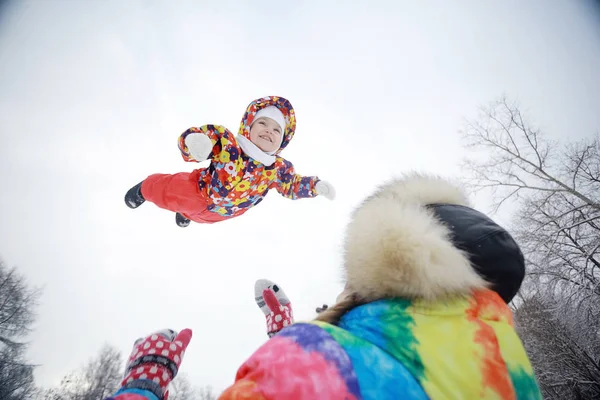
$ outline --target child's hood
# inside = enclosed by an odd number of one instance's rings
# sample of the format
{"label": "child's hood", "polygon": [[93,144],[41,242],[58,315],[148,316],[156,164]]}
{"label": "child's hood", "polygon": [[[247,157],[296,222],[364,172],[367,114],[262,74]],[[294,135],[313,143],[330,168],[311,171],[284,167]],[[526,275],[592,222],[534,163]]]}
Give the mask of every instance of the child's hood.
{"label": "child's hood", "polygon": [[249,104],[242,119],[238,133],[250,140],[250,127],[254,120],[256,113],[261,109],[270,106],[276,106],[284,115],[286,122],[285,130],[281,145],[275,154],[278,155],[290,142],[295,132],[296,123],[295,112],[291,104],[287,99],[277,96],[267,96],[253,101]]}

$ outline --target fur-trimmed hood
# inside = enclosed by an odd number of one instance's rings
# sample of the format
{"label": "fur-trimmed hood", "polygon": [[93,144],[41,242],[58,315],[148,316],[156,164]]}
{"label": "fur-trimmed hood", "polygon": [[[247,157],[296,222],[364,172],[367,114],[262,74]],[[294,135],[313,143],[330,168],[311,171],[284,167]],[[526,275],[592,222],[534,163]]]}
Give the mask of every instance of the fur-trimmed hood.
{"label": "fur-trimmed hood", "polygon": [[254,100],[248,105],[240,124],[238,134],[250,140],[250,128],[258,111],[269,106],[275,106],[281,111],[285,118],[286,124],[283,134],[282,142],[279,148],[275,153],[277,156],[287,146],[292,139],[294,135],[296,127],[296,121],[295,112],[289,100],[279,96],[268,96]]}
{"label": "fur-trimmed hood", "polygon": [[[348,289],[366,301],[392,297],[417,298],[433,300],[455,295],[465,295],[476,289],[488,287],[500,292],[494,285],[498,277],[509,276],[511,284],[503,298],[509,302],[520,285],[524,274],[524,263],[520,251],[508,233],[485,216],[472,209],[463,190],[446,180],[433,176],[410,174],[382,186],[362,203],[354,213],[347,229],[345,241],[344,262]],[[461,224],[456,224],[463,216],[474,221],[481,231],[473,232]],[[474,254],[483,246],[490,256],[479,258],[484,265],[474,265]],[[487,263],[492,263],[493,275],[486,275]],[[495,241],[491,245],[488,241],[490,236]],[[503,258],[496,262],[499,253]],[[510,269],[510,273],[506,274],[504,268]],[[447,211],[448,206],[456,208]],[[461,225],[458,232],[455,225]],[[502,282],[502,290],[507,282]]]}

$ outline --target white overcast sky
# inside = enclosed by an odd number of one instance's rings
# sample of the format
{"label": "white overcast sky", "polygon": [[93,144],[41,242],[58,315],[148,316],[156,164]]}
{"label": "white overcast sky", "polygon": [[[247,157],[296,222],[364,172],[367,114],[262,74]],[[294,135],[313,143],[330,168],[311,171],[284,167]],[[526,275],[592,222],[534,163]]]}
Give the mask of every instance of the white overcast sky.
{"label": "white overcast sky", "polygon": [[[192,328],[195,332],[182,369],[195,383],[222,389],[231,382],[239,364],[266,340],[264,319],[253,299],[253,283],[260,277],[279,282],[290,296],[298,319],[312,319],[315,306],[332,301],[340,290],[342,232],[351,210],[376,186],[397,174],[416,169],[459,178],[459,163],[464,154],[458,134],[462,118],[475,116],[477,107],[506,94],[520,102],[532,120],[554,138],[592,135],[600,129],[600,16],[592,1],[543,0],[519,1],[243,1],[39,0],[3,2],[0,8],[0,255],[43,291],[29,353],[31,361],[41,365],[35,374],[40,385],[57,385],[61,377],[94,355],[105,341],[128,353],[135,338],[162,327]],[[173,214],[148,204],[131,211],[123,202],[124,191],[150,174],[190,171],[196,166],[182,162],[175,141],[186,128],[209,123],[222,124],[235,132],[249,101],[267,95],[282,95],[296,107],[298,125],[295,138],[283,153],[303,175],[318,175],[334,184],[339,196],[333,203],[323,198],[291,202],[272,192],[262,204],[238,219],[210,226],[176,227]]]}

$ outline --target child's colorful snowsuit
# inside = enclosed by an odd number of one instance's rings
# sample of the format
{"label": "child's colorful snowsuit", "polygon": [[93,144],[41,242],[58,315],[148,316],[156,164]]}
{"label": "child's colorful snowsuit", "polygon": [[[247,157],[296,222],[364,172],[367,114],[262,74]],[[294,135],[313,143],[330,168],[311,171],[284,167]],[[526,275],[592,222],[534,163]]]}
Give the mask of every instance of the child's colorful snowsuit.
{"label": "child's colorful snowsuit", "polygon": [[179,137],[179,148],[184,160],[190,162],[200,162],[205,160],[195,160],[189,153],[185,143],[186,136],[190,134],[206,134],[214,144],[210,167],[197,169],[190,173],[185,172],[174,174],[154,174],[145,179],[141,188],[141,192],[145,199],[164,209],[180,213],[187,218],[198,223],[212,223],[239,216],[261,202],[270,189],[275,189],[282,195],[291,199],[309,198],[317,196],[315,185],[320,180],[316,177],[306,177],[296,174],[292,163],[279,156],[280,152],[289,144],[295,132],[296,123],[294,110],[289,101],[280,97],[266,97],[253,101],[248,107],[240,125],[239,134],[249,139],[250,127],[258,110],[268,106],[277,106],[286,118],[287,124],[282,142],[274,164],[267,166],[247,156],[241,149],[234,135],[221,125],[207,125],[188,129]]}

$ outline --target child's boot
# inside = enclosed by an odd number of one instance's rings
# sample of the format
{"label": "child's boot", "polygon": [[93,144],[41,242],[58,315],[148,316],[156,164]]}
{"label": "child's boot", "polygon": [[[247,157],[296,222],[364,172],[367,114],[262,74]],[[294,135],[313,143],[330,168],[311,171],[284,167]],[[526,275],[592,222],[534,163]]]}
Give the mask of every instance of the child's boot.
{"label": "child's boot", "polygon": [[178,226],[182,227],[186,227],[190,225],[190,220],[185,217],[181,214],[180,213],[176,213],[176,222]]}
{"label": "child's boot", "polygon": [[125,196],[125,202],[127,206],[133,209],[137,208],[145,202],[145,198],[143,196],[141,192],[141,188],[143,181],[128,190]]}
{"label": "child's boot", "polygon": [[267,331],[268,336],[271,337],[278,333],[281,329],[294,323],[291,303],[285,293],[277,284],[265,279],[256,280],[255,287],[255,301],[266,317]]}

